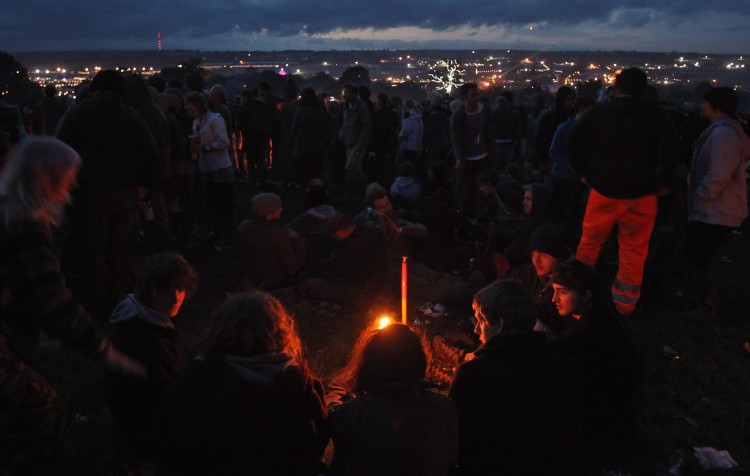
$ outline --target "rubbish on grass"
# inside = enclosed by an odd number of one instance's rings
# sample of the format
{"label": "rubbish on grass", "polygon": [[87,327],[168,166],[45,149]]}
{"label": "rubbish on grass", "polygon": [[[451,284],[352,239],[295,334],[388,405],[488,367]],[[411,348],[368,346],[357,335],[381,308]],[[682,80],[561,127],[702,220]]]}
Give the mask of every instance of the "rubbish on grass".
{"label": "rubbish on grass", "polygon": [[419,308],[425,318],[438,318],[443,317],[447,315],[446,310],[447,309],[445,305],[441,303],[426,302]]}
{"label": "rubbish on grass", "polygon": [[686,453],[680,449],[676,449],[670,456],[665,467],[660,468],[659,473],[657,473],[661,476],[680,476],[686,461],[687,457]]}
{"label": "rubbish on grass", "polygon": [[675,361],[680,360],[680,358],[679,354],[674,348],[669,345],[664,345],[661,347],[661,351],[662,355],[668,359]]}
{"label": "rubbish on grass", "polygon": [[718,450],[712,447],[694,447],[695,456],[704,469],[708,470],[721,469],[731,469],[737,467],[737,463],[726,450]]}

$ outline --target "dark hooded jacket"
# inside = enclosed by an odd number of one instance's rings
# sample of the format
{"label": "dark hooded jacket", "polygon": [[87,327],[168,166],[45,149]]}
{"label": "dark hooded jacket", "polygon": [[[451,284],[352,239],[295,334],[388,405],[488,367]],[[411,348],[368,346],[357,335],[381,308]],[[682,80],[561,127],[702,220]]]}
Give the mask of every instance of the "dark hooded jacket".
{"label": "dark hooded jacket", "polygon": [[531,213],[526,216],[523,220],[519,231],[511,243],[507,245],[503,251],[504,256],[513,267],[526,262],[529,260],[528,246],[531,236],[536,229],[544,225],[550,224],[552,220],[550,213],[550,209],[552,204],[552,192],[550,188],[543,184],[535,183],[532,186],[532,206]]}
{"label": "dark hooded jacket", "polygon": [[89,95],[79,104],[71,108],[62,119],[56,135],[78,152],[82,160],[82,166],[78,175],[78,182],[81,189],[108,190],[126,188],[133,189],[137,186],[151,188],[160,178],[162,159],[156,143],[144,120],[135,111],[124,104],[120,95],[104,90],[100,90]]}
{"label": "dark hooded jacket", "polygon": [[267,354],[251,357],[227,356],[217,357],[194,363],[175,385],[169,395],[170,406],[166,414],[164,442],[166,448],[164,466],[175,470],[175,474],[203,475],[210,474],[233,475],[314,475],[322,472],[321,458],[328,439],[320,428],[326,413],[322,383],[303,366],[295,364],[284,354]]}

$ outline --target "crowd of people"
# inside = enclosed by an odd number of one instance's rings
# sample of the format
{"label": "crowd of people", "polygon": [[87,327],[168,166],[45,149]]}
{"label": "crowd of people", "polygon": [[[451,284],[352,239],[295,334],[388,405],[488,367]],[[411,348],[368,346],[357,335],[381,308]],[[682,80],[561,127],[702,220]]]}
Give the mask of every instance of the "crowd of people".
{"label": "crowd of people", "polygon": [[[596,475],[638,444],[638,420],[633,397],[642,377],[641,356],[623,321],[637,315],[647,258],[665,268],[677,262],[696,313],[707,319],[718,313],[711,257],[726,235],[748,217],[745,163],[750,157],[750,140],[736,118],[738,101],[732,88],[714,87],[704,93],[701,109],[707,128],[689,128],[658,103],[643,71],[630,67],[618,73],[610,98],[577,97],[574,88],[559,87],[552,110],[539,101],[528,111],[515,104],[511,91],[487,102],[476,84],[463,84],[458,100],[434,96],[423,106],[409,98],[399,106],[383,92],[371,103],[369,88],[345,84],[340,101],[328,101],[311,89],[293,90],[286,105],[262,82],[232,102],[219,84],[207,89],[199,74],[177,80],[100,71],[67,111],[48,96],[50,116],[39,134],[9,138],[0,181],[0,461],[8,474],[31,474],[59,456],[64,432],[60,399],[52,385],[23,358],[16,341],[59,342],[100,359],[105,366],[104,391],[122,442],[165,474],[438,474]],[[327,301],[361,314],[373,296],[397,297],[404,257],[408,259],[409,293],[415,299],[472,308],[477,347],[461,357],[446,396],[432,390],[425,374],[432,354],[421,331],[399,324],[365,329],[355,344],[348,364],[324,383],[309,369],[298,332],[302,300]],[[214,310],[198,351],[189,353],[172,323],[198,286],[198,273],[179,251],[197,244],[214,250],[232,267],[233,294]],[[648,250],[656,226],[687,235],[683,253]],[[236,216],[237,187],[250,189],[249,217]],[[284,200],[299,196],[303,213],[283,224]],[[594,270],[602,260],[617,268],[611,280]],[[682,220],[666,212],[684,203]],[[136,268],[138,250],[148,255]]]}

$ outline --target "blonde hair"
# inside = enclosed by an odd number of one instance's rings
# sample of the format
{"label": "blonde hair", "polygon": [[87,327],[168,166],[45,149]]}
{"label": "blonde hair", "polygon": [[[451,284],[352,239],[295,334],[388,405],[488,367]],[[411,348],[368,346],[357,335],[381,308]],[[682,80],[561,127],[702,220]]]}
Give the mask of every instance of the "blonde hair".
{"label": "blonde hair", "polygon": [[51,199],[54,192],[58,192],[68,174],[72,171],[77,172],[81,165],[81,160],[77,152],[58,139],[50,136],[26,137],[13,152],[0,178],[0,193],[6,200],[2,208],[3,219],[7,229],[20,219],[27,218],[49,225],[58,226],[64,217],[64,203]]}

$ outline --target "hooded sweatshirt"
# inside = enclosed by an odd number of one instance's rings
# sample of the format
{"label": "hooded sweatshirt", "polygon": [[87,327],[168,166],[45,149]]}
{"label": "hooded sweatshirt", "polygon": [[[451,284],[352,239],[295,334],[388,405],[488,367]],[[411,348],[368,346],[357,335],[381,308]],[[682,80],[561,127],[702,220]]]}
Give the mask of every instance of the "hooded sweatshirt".
{"label": "hooded sweatshirt", "polygon": [[171,319],[166,315],[146,306],[139,302],[134,294],[129,294],[125,299],[118,304],[111,314],[110,321],[113,324],[120,324],[129,321],[139,319],[144,322],[155,326],[167,329],[174,329]]}
{"label": "hooded sweatshirt", "polygon": [[408,150],[421,151],[423,142],[423,127],[424,129],[421,113],[415,109],[408,109],[408,117],[404,117],[402,128],[399,136],[403,142],[401,146],[403,150]]}

